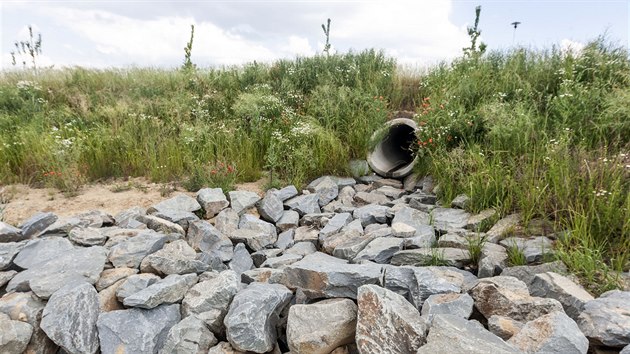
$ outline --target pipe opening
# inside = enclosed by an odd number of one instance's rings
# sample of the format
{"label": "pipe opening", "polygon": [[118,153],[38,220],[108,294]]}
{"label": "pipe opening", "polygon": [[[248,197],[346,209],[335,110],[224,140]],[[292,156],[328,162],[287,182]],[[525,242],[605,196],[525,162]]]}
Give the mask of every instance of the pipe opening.
{"label": "pipe opening", "polygon": [[385,128],[387,131],[373,150],[368,156],[368,162],[374,171],[381,176],[390,177],[403,177],[411,173],[416,157],[414,149],[414,144],[417,139],[415,133],[417,128],[415,122],[409,119],[403,118],[398,118],[389,122]]}

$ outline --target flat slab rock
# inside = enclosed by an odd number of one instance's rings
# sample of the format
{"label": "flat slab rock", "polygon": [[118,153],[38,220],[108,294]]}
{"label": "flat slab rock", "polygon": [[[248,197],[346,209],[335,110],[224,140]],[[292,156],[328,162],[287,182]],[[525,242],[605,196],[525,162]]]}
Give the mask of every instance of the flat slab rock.
{"label": "flat slab rock", "polygon": [[630,299],[630,292],[626,291],[613,290],[603,294],[598,298],[587,302],[584,306],[584,309],[578,318],[577,322],[581,331],[583,332],[592,344],[609,346],[614,347],[622,347],[630,344],[630,313],[629,309]]}

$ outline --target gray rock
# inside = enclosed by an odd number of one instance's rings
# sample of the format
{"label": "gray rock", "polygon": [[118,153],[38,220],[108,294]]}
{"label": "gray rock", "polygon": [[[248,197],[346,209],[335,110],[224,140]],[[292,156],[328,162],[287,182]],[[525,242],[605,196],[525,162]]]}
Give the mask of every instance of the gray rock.
{"label": "gray rock", "polygon": [[309,242],[315,245],[318,243],[319,237],[319,231],[316,227],[312,226],[302,226],[295,229],[294,236],[294,242]]}
{"label": "gray rock", "polygon": [[[412,267],[413,275],[413,282],[409,284],[409,294],[411,302],[420,310],[427,299],[432,295],[450,293],[460,293],[464,285],[465,280],[462,274],[448,267]],[[390,276],[390,284],[392,278]]]}
{"label": "gray rock", "polygon": [[276,327],[280,313],[293,297],[290,290],[279,284],[252,283],[234,297],[224,321],[226,328],[227,338],[235,349],[243,351],[252,351],[258,353],[264,353],[272,350],[276,342]]}
{"label": "gray rock", "polygon": [[17,273],[17,271],[13,270],[9,270],[11,271],[0,271],[0,288],[1,288],[9,282]]}
{"label": "gray rock", "polygon": [[410,192],[411,192],[419,188],[421,189],[422,187],[422,182],[421,184],[422,179],[418,173],[413,173],[404,178],[403,183],[403,187],[405,191]]}
{"label": "gray rock", "polygon": [[335,212],[323,212],[321,213],[310,213],[303,215],[300,221],[300,226],[310,226],[319,228],[323,228],[331,218],[335,216]]}
{"label": "gray rock", "polygon": [[306,256],[301,260],[286,267],[284,270],[286,281],[285,285],[292,289],[300,288],[309,299],[322,298],[345,297],[355,299],[358,287],[365,284],[379,284],[381,277],[381,266],[374,264],[349,264],[345,261],[320,252],[317,252]]}
{"label": "gray rock", "polygon": [[355,230],[362,234],[364,233],[364,229],[362,225],[361,220],[353,220],[345,226],[339,231],[344,232],[351,230]]}
{"label": "gray rock", "polygon": [[391,260],[391,264],[396,265],[412,265],[416,266],[433,265],[447,265],[461,268],[471,263],[471,258],[468,250],[466,250],[455,248],[419,248],[419,249],[403,250],[395,253]]}
{"label": "gray rock", "polygon": [[374,181],[373,185],[375,188],[379,188],[385,186],[389,186],[394,188],[401,189],[403,188],[403,184],[400,180],[394,179],[387,179],[383,178]]}
{"label": "gray rock", "polygon": [[468,238],[454,233],[448,233],[440,236],[437,242],[437,246],[443,248],[452,248],[467,249],[469,244]]}
{"label": "gray rock", "polygon": [[338,347],[354,342],[357,312],[357,305],[350,299],[330,299],[308,305],[297,304],[290,307],[289,312],[286,332],[288,345],[293,353],[328,354]]}
{"label": "gray rock", "polygon": [[196,194],[196,200],[201,206],[205,212],[205,217],[209,219],[214,217],[216,215],[222,210],[228,207],[229,203],[226,197],[221,188],[204,188],[199,190]]}
{"label": "gray rock", "polygon": [[309,254],[315,253],[317,250],[314,244],[310,242],[297,242],[290,248],[287,249],[282,253],[287,254],[293,254],[303,256],[305,256]]}
{"label": "gray rock", "polygon": [[325,238],[333,234],[340,232],[342,228],[349,224],[352,220],[352,215],[349,213],[340,213],[334,215],[328,222],[324,228],[319,232],[319,238]]}
{"label": "gray rock", "polygon": [[251,257],[254,263],[255,268],[256,267],[260,267],[262,263],[263,263],[269,258],[276,257],[282,253],[282,250],[278,249],[262,249],[251,254]]}
{"label": "gray rock", "polygon": [[46,213],[40,212],[32,216],[22,223],[19,227],[22,231],[22,236],[25,240],[25,238],[36,238],[59,218],[53,213],[50,212]]}
{"label": "gray rock", "polygon": [[535,275],[534,279],[529,286],[530,294],[534,296],[556,299],[561,303],[567,315],[575,321],[583,310],[586,303],[594,299],[585,289],[568,278],[553,272],[547,272]]}
{"label": "gray rock", "polygon": [[23,234],[21,230],[15,227],[4,222],[0,221],[0,243],[15,242],[21,241],[29,238]]}
{"label": "gray rock", "polygon": [[509,276],[514,277],[522,281],[529,286],[533,281],[536,274],[548,272],[554,272],[560,274],[567,274],[568,272],[566,265],[560,261],[554,261],[556,262],[544,263],[539,265],[527,266],[517,266],[505,268],[499,275],[505,276]]}
{"label": "gray rock", "polygon": [[603,294],[598,298],[585,303],[584,310],[578,318],[577,322],[580,329],[593,345],[602,345],[614,347],[622,347],[630,344],[630,313],[628,310],[628,304],[630,304],[630,292],[626,291],[612,290]]}
{"label": "gray rock", "polygon": [[293,210],[285,210],[280,218],[276,223],[276,227],[282,232],[286,231],[290,229],[298,226],[300,217],[299,213]]}
{"label": "gray rock", "polygon": [[486,231],[488,223],[492,221],[498,215],[495,209],[486,209],[477,214],[473,215],[469,218],[465,227],[466,229],[481,232]]}
{"label": "gray rock", "polygon": [[382,264],[389,263],[394,254],[402,249],[403,243],[402,239],[394,237],[378,237],[373,240],[362,249],[353,260],[353,263],[358,263],[364,260],[367,260]]}
{"label": "gray rock", "polygon": [[298,192],[295,186],[291,185],[289,185],[279,190],[275,190],[274,192],[279,199],[284,202],[285,201],[298,195]]}
{"label": "gray rock", "polygon": [[470,198],[466,195],[465,194],[461,194],[457,196],[452,200],[451,205],[454,208],[465,209],[470,202]]}
{"label": "gray rock", "polygon": [[354,187],[362,186],[363,185],[364,186],[372,184],[376,181],[377,181],[384,178],[373,173],[371,174],[357,177],[356,180],[362,184],[358,184]]}
{"label": "gray rock", "polygon": [[97,246],[86,248],[78,248],[70,250],[47,262],[40,263],[27,270],[20,272],[11,280],[7,286],[7,291],[27,291],[30,289],[41,298],[47,299],[56,291],[67,284],[78,281],[83,281],[93,284],[97,281],[104,267],[106,259],[106,251],[103,247]]}
{"label": "gray rock", "polygon": [[0,352],[9,354],[12,353],[21,353],[25,351],[33,333],[33,328],[30,324],[20,321],[11,320],[7,314],[0,313]]}
{"label": "gray rock", "polygon": [[448,315],[438,315],[433,318],[432,324],[427,337],[427,344],[420,348],[417,352],[418,354],[441,353],[464,354],[509,353],[520,353],[520,351],[500,338],[486,330],[478,321],[469,321],[458,316]]}
{"label": "gray rock", "polygon": [[486,232],[488,242],[497,243],[503,238],[517,227],[521,220],[521,214],[511,214],[497,221],[491,229]]}
{"label": "gray rock", "polygon": [[624,347],[619,354],[630,354],[630,345],[627,345],[629,346]]}
{"label": "gray rock", "polygon": [[69,353],[96,353],[99,348],[99,342],[96,324],[99,314],[99,297],[93,286],[84,282],[66,285],[53,293],[43,311],[41,327],[50,339]]}
{"label": "gray rock", "polygon": [[354,195],[354,200],[361,205],[371,204],[384,205],[390,202],[390,198],[385,195],[375,191],[371,192],[359,192]]}
{"label": "gray rock", "polygon": [[563,311],[562,306],[557,300],[535,297],[530,296],[526,284],[516,278],[504,276],[496,276],[494,277],[481,279],[469,292],[475,301],[475,305],[481,314],[488,318],[494,315],[506,316],[518,321],[529,321],[537,318],[543,315],[556,311]]}
{"label": "gray rock", "polygon": [[146,273],[141,274],[135,274],[127,276],[127,278],[123,280],[122,284],[118,288],[116,292],[117,299],[123,304],[125,298],[137,293],[151,285],[161,280],[161,278],[154,274]]}
{"label": "gray rock", "polygon": [[284,209],[282,200],[278,197],[276,193],[271,192],[267,192],[262,200],[258,204],[258,211],[262,218],[267,221],[275,223],[280,220],[284,213]]}
{"label": "gray rock", "polygon": [[[12,292],[4,295],[0,300],[0,312],[5,314],[15,321],[25,322],[32,325],[33,333],[26,349],[26,353],[33,353],[52,354],[57,352],[57,345],[50,340],[40,326],[41,317],[45,304],[42,300],[30,292]],[[0,328],[5,321],[0,320]],[[10,351],[7,353],[14,353]]]}
{"label": "gray rock", "polygon": [[68,235],[68,239],[77,244],[83,246],[87,246],[104,245],[107,240],[107,236],[101,233],[99,229],[93,228],[92,227],[84,228],[76,227],[71,230]]}
{"label": "gray rock", "polygon": [[336,198],[338,197],[339,187],[336,182],[331,177],[326,176],[324,177],[312,182],[307,187],[308,190],[313,193],[318,195],[318,202],[320,207],[325,205],[329,203]]}
{"label": "gray rock", "polygon": [[349,169],[351,173],[351,175],[355,177],[359,177],[367,175],[370,173],[370,169],[368,164],[366,160],[350,160],[349,163]]}
{"label": "gray rock", "polygon": [[517,248],[523,253],[528,263],[541,262],[546,254],[550,254],[553,253],[553,242],[545,236],[540,236],[529,239],[515,237],[511,237],[500,241],[501,245],[507,248]]}
{"label": "gray rock", "polygon": [[151,232],[145,232],[133,237],[131,237],[111,247],[108,258],[115,267],[138,268],[145,257],[161,249],[164,245],[167,239],[167,236]]}
{"label": "gray rock", "polygon": [[35,239],[28,242],[21,250],[14,259],[13,263],[23,269],[28,269],[33,267],[40,263],[45,262],[58,257],[64,253],[73,249],[74,247],[71,242],[64,238],[58,237],[46,237],[48,238]]}
{"label": "gray rock", "polygon": [[13,242],[8,242],[4,243],[0,242],[0,270],[4,270],[9,268],[17,254],[21,251],[26,244],[26,242],[19,242],[21,243]]}
{"label": "gray rock", "polygon": [[521,330],[524,325],[524,323],[514,320],[508,317],[503,316],[493,315],[488,320],[488,329],[490,332],[507,341],[508,340]]}
{"label": "gray rock", "polygon": [[170,198],[162,201],[154,205],[147,209],[147,212],[151,214],[164,211],[171,210],[194,212],[200,210],[201,206],[196,199],[184,194],[180,194]]}
{"label": "gray rock", "polygon": [[192,273],[201,273],[209,269],[208,265],[196,259],[197,254],[193,248],[189,246],[187,242],[183,240],[177,240],[167,244],[160,250],[145,257],[141,263],[140,267],[143,273],[155,273],[159,275],[181,274]]}
{"label": "gray rock", "polygon": [[241,281],[245,284],[249,284],[253,282],[271,283],[275,283],[282,284],[286,282],[283,279],[284,275],[283,270],[279,269],[271,268],[256,268],[245,272],[241,276]]}
{"label": "gray rock", "polygon": [[508,255],[506,249],[499,245],[493,243],[485,242],[482,247],[481,254],[478,264],[478,277],[481,278],[491,277],[502,274],[503,270],[508,266]]}
{"label": "gray rock", "polygon": [[259,267],[266,268],[279,268],[277,269],[283,268],[288,265],[292,264],[302,259],[304,256],[296,254],[284,254],[280,256],[267,258]]}
{"label": "gray rock", "polygon": [[170,329],[181,320],[179,304],[163,305],[150,310],[139,309],[135,308],[127,310],[113,311],[99,314],[97,325],[101,347],[101,353],[106,354],[131,353],[158,353],[163,347]]}
{"label": "gray rock", "polygon": [[[232,259],[233,253],[233,248],[231,240],[222,232],[206,221],[201,220],[190,224],[187,236],[188,244],[195,250],[217,256],[224,262]],[[222,214],[225,210],[221,212]]]}
{"label": "gray rock", "polygon": [[253,215],[249,214],[245,214],[240,218],[239,225],[239,229],[247,229],[265,232],[275,238],[277,238],[277,230],[273,224],[260,219]]}
{"label": "gray rock", "polygon": [[114,216],[115,224],[120,227],[127,228],[135,228],[138,222],[134,219],[139,215],[147,215],[146,209],[136,206],[124,210],[118,213]]}
{"label": "gray rock", "polygon": [[237,213],[241,215],[248,209],[254,206],[257,202],[261,200],[260,196],[254,192],[246,191],[231,191],[227,193],[231,204],[231,208]]}
{"label": "gray rock", "polygon": [[147,309],[151,309],[163,304],[171,304],[181,301],[188,290],[197,282],[198,278],[196,274],[187,274],[183,275],[175,274],[171,274],[165,278],[154,283],[136,293],[124,298],[123,304],[128,307],[137,307]]}
{"label": "gray rock", "polygon": [[97,291],[101,292],[100,291],[127,277],[138,273],[138,269],[126,268],[114,268],[110,269],[107,269],[102,272],[97,282],[94,284]]}
{"label": "gray rock", "polygon": [[387,218],[386,213],[389,208],[386,206],[370,204],[356,209],[353,213],[353,218],[361,220],[362,227],[366,227],[368,225],[376,223],[380,223],[382,224],[387,222]]}
{"label": "gray rock", "polygon": [[471,316],[473,309],[474,301],[468,294],[450,293],[446,293],[444,294],[436,294],[430,296],[424,301],[421,312],[422,316],[440,315],[444,314],[458,316],[467,319]]}
{"label": "gray rock", "polygon": [[182,227],[185,232],[188,228],[190,223],[200,220],[198,216],[191,212],[180,210],[169,209],[161,210],[152,215],[176,224]]}
{"label": "gray rock", "polygon": [[413,227],[407,224],[399,222],[394,222],[396,223],[392,223],[392,232],[393,236],[403,238],[414,237],[416,233],[416,228]]}
{"label": "gray rock", "polygon": [[567,353],[586,354],[590,343],[582,333],[575,322],[563,312],[557,311],[540,317],[525,324],[520,331],[510,338],[508,342],[526,353],[533,353],[550,354],[554,353],[563,354]]}
{"label": "gray rock", "polygon": [[234,231],[228,235],[232,243],[245,243],[248,247],[254,251],[257,251],[273,245],[276,241],[277,237],[264,231],[259,230],[245,229],[239,229]]}
{"label": "gray rock", "polygon": [[169,354],[206,354],[211,347],[219,342],[212,333],[208,330],[203,322],[194,316],[190,316],[185,318],[180,322],[172,327],[169,332],[163,347],[160,353]]}
{"label": "gray rock", "polygon": [[363,285],[358,290],[358,314],[356,330],[356,345],[360,353],[415,353],[424,343],[426,332],[426,325],[415,308],[400,295],[375,285]]}
{"label": "gray rock", "polygon": [[173,233],[182,235],[186,234],[185,230],[179,225],[170,221],[151,215],[136,215],[136,220],[146,225],[150,229],[155,231],[159,233],[163,233],[168,234]]}
{"label": "gray rock", "polygon": [[429,225],[430,219],[429,214],[420,211],[409,207],[404,207],[398,211],[397,211],[392,221],[392,228],[398,229],[408,229],[403,226],[412,226],[416,231],[412,237],[419,239],[414,243],[418,246],[423,247],[431,247],[436,240],[434,228]]}
{"label": "gray rock", "polygon": [[238,214],[232,208],[228,208],[223,210],[216,216],[215,221],[215,226],[223,235],[228,235],[235,230],[238,229],[238,226],[240,218]]}
{"label": "gray rock", "polygon": [[397,199],[401,197],[405,192],[405,190],[403,189],[395,188],[391,186],[383,186],[377,189],[376,188],[376,192],[380,193],[388,197],[393,199]]}
{"label": "gray rock", "polygon": [[239,242],[234,248],[234,255],[232,259],[229,263],[229,268],[234,271],[238,274],[240,274],[254,267],[253,261],[249,253],[246,248],[245,244]]}
{"label": "gray rock", "polygon": [[443,208],[434,208],[431,213],[433,224],[435,228],[442,232],[446,232],[452,229],[464,228],[467,224],[468,220],[471,215],[463,210],[459,209]]}
{"label": "gray rock", "polygon": [[330,236],[324,239],[322,243],[322,250],[339,258],[350,260],[356,257],[357,254],[376,237],[372,234],[366,235],[356,230],[347,230]]}
{"label": "gray rock", "polygon": [[182,313],[185,317],[193,315],[202,320],[215,334],[220,334],[222,330],[224,317],[227,313],[229,305],[239,289],[240,277],[234,271],[228,270],[220,273],[212,279],[201,282],[193,286],[186,294],[182,302]]}
{"label": "gray rock", "polygon": [[316,194],[308,194],[294,197],[285,201],[284,205],[300,214],[300,216],[311,213],[320,213],[321,211],[319,205],[319,196]]}

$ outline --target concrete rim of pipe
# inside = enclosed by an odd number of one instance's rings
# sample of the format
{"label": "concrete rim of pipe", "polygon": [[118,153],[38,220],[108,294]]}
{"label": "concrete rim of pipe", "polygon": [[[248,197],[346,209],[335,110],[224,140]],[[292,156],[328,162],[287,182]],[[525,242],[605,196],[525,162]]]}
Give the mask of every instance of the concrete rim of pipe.
{"label": "concrete rim of pipe", "polygon": [[384,127],[375,132],[372,137],[373,140],[381,139],[376,145],[368,154],[367,161],[374,172],[381,176],[391,178],[401,178],[410,174],[418,158],[413,149],[414,145],[417,140],[416,136],[417,126],[413,120],[406,118],[396,118],[387,122]]}

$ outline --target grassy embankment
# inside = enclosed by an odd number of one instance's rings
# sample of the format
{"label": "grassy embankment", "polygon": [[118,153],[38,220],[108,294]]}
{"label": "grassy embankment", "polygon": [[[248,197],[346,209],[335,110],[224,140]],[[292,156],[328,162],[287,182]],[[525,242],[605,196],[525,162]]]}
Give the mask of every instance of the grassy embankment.
{"label": "grassy embankment", "polygon": [[250,64],[242,67],[189,71],[144,69],[104,70],[67,69],[51,71],[2,73],[0,79],[0,182],[52,186],[72,194],[85,182],[123,176],[145,176],[156,182],[178,181],[190,191],[209,184],[227,188],[236,181],[255,180],[266,170],[272,172],[272,184],[303,183],[316,175],[346,172],[347,160],[365,155],[370,136],[396,109],[414,110],[420,126],[419,151],[423,158],[417,172],[433,175],[441,187],[440,196],[445,202],[462,192],[472,197],[470,212],[496,207],[502,216],[518,210],[526,223],[544,218],[557,230],[567,230],[557,254],[597,292],[617,286],[616,270],[627,269],[630,258],[630,66],[626,52],[596,40],[580,54],[562,53],[555,49],[544,51],[517,50],[464,58],[414,74],[398,69],[395,61],[375,51],[280,61],[270,65]]}

